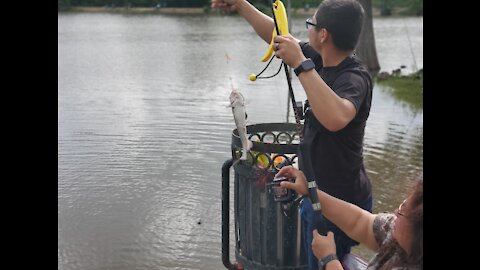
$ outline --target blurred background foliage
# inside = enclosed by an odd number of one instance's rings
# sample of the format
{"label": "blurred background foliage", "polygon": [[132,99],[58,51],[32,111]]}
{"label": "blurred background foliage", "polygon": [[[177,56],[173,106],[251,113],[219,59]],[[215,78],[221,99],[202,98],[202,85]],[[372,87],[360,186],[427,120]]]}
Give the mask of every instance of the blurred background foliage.
{"label": "blurred background foliage", "polygon": [[[210,0],[58,0],[58,10],[61,11],[67,10],[71,7],[81,6],[102,7],[155,7],[159,8],[166,7],[184,7],[209,8],[210,4]],[[399,15],[410,16],[423,16],[423,0],[372,0],[372,7],[382,16]],[[320,2],[319,0],[291,0],[291,6],[293,9],[316,8]],[[261,10],[268,13],[270,9],[267,5],[267,0],[250,0],[251,3]],[[283,0],[284,4],[287,5],[287,0]]]}

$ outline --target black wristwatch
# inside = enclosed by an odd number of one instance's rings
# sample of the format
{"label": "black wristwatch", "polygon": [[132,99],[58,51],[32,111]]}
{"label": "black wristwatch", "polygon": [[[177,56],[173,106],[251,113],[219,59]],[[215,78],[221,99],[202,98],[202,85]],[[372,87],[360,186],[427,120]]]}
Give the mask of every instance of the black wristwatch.
{"label": "black wristwatch", "polygon": [[309,58],[306,59],[306,60],[301,63],[298,67],[294,69],[295,74],[298,76],[301,72],[310,70],[315,68],[315,65],[313,61]]}
{"label": "black wristwatch", "polygon": [[326,256],[318,261],[318,269],[321,270],[325,270],[326,264],[331,261],[334,260],[338,260],[338,256],[337,258],[336,254],[331,254],[327,256]]}

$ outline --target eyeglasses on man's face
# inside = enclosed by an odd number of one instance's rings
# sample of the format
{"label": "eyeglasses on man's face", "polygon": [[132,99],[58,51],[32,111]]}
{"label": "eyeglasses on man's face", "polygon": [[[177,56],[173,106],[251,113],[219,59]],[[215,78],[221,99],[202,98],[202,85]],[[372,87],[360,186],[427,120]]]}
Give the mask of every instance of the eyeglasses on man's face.
{"label": "eyeglasses on man's face", "polygon": [[306,28],[307,30],[311,27],[309,26],[315,26],[316,28],[317,24],[313,23],[313,19],[310,17],[311,18],[307,18],[305,22],[306,24]]}

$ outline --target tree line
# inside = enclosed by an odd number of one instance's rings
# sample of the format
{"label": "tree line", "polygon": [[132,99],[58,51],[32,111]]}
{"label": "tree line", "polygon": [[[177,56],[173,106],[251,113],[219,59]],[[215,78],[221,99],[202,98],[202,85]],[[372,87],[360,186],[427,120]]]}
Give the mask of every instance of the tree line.
{"label": "tree line", "polygon": [[92,6],[99,7],[103,6],[112,7],[123,7],[127,6],[132,7],[154,7],[158,5],[162,7],[204,7],[210,5],[210,0],[58,0],[59,7],[82,6]]}
{"label": "tree line", "polygon": [[[58,10],[64,10],[70,7],[80,6],[111,7],[192,7],[208,8],[210,5],[210,0],[58,0]],[[423,16],[423,0],[372,0],[372,6],[381,11],[381,14],[387,16],[395,12],[404,15],[412,15]],[[320,2],[319,0],[291,0],[291,6],[296,9],[305,7],[316,8]],[[265,5],[271,0],[250,0],[248,1],[255,5]],[[284,4],[286,4],[288,0],[283,0]]]}

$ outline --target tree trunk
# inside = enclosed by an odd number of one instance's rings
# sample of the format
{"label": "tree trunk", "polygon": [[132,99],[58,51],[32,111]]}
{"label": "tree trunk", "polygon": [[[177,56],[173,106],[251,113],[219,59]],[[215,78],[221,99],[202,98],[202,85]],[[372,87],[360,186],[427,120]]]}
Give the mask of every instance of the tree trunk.
{"label": "tree trunk", "polygon": [[362,5],[365,11],[365,15],[366,15],[363,27],[359,39],[356,50],[356,54],[367,66],[369,71],[373,77],[377,75],[380,69],[376,50],[374,33],[373,28],[372,5],[371,0],[358,0]]}

